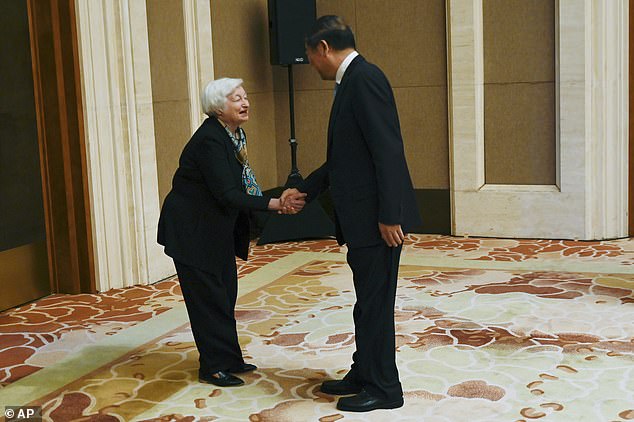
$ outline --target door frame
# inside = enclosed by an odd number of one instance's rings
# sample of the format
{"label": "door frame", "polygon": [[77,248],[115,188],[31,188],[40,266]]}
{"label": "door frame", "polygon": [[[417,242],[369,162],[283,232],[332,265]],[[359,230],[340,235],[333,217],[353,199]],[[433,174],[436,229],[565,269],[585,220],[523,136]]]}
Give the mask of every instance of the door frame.
{"label": "door frame", "polygon": [[555,1],[556,13],[556,83],[557,95],[558,176],[556,185],[491,185],[485,183],[484,150],[484,101],[483,26],[482,3],[470,0],[447,0],[448,20],[448,50],[451,180],[453,235],[594,240],[626,237],[628,232],[628,138],[627,77],[628,51],[613,46],[626,46],[628,41],[627,14],[628,0],[607,1],[601,8],[588,8],[584,2]]}
{"label": "door frame", "polygon": [[55,293],[95,293],[95,283],[85,140],[84,134],[75,8],[75,0],[27,0],[38,138],[39,143],[51,291]]}

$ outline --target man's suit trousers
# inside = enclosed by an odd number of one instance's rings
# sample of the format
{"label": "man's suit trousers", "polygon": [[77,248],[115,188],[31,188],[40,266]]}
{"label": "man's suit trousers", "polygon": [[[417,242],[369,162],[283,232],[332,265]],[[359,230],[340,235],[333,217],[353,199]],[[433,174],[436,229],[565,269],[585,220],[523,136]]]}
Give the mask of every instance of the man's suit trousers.
{"label": "man's suit trousers", "polygon": [[390,400],[402,397],[402,389],[396,364],[395,341],[394,310],[400,257],[402,246],[392,247],[383,244],[375,246],[348,249],[347,260],[353,272],[353,280],[357,299],[353,313],[355,332],[356,351],[353,355],[353,362],[351,370],[346,378],[360,385],[373,396]]}

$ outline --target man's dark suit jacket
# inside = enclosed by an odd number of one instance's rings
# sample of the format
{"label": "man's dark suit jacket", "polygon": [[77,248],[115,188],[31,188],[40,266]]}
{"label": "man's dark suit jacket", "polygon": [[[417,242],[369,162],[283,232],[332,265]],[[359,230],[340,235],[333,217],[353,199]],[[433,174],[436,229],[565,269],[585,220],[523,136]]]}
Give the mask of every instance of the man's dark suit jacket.
{"label": "man's dark suit jacket", "polygon": [[227,248],[234,247],[236,256],[247,260],[249,241],[249,228],[248,209],[264,210],[268,208],[269,198],[249,195],[244,192],[242,186],[242,166],[235,156],[233,144],[221,123],[214,116],[206,119],[183,149],[179,162],[179,166],[173,178],[172,187],[164,202],[161,212],[158,229],[158,242],[165,246],[165,253],[177,261],[210,272],[220,269],[225,264]]}
{"label": "man's dark suit jacket", "polygon": [[379,222],[390,225],[400,224],[404,233],[421,225],[413,188],[406,162],[396,106],[391,86],[382,71],[376,66],[368,62],[361,56],[356,56],[346,70],[333,102],[329,121],[327,159],[323,165],[308,176],[299,189],[308,194],[307,201],[312,200],[329,186],[334,206],[337,238],[339,244],[347,243],[352,248],[376,245],[383,242],[378,226]]}

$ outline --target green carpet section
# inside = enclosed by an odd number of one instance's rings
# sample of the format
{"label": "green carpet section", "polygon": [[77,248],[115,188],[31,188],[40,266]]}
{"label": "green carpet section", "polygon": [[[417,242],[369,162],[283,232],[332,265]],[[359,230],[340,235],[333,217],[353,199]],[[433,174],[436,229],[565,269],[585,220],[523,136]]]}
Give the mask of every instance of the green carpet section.
{"label": "green carpet section", "polygon": [[178,304],[173,308],[147,321],[138,324],[119,333],[106,338],[95,344],[89,345],[76,354],[70,355],[51,366],[42,369],[31,375],[14,382],[0,391],[0,398],[2,403],[13,406],[22,406],[62,388],[69,383],[125,355],[131,351],[188,322],[185,304]]}

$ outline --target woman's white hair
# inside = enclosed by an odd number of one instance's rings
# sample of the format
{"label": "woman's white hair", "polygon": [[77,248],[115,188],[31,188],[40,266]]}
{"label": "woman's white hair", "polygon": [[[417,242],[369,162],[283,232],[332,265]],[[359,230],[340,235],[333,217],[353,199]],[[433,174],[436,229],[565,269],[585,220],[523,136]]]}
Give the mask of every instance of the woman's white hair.
{"label": "woman's white hair", "polygon": [[215,116],[218,110],[224,110],[227,100],[227,96],[243,84],[243,80],[238,78],[221,78],[209,82],[203,90],[201,96],[201,103],[203,112],[209,116]]}

